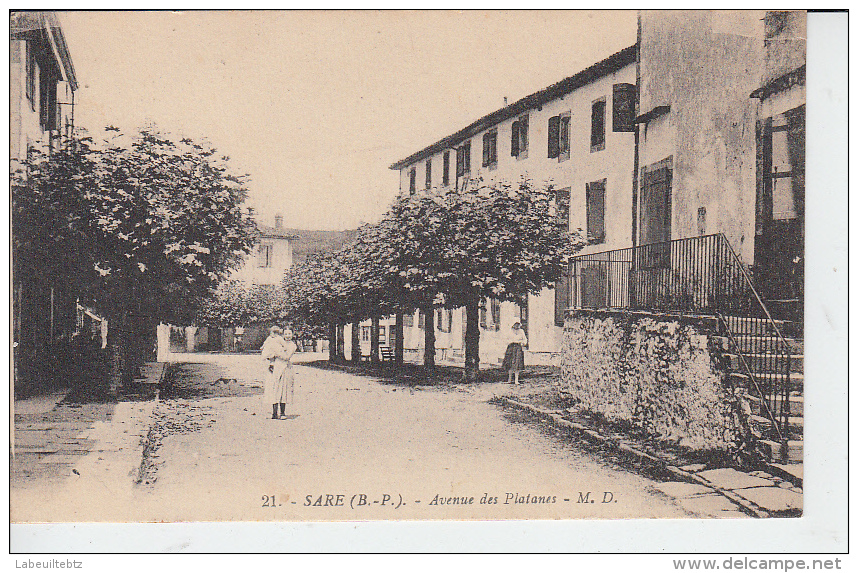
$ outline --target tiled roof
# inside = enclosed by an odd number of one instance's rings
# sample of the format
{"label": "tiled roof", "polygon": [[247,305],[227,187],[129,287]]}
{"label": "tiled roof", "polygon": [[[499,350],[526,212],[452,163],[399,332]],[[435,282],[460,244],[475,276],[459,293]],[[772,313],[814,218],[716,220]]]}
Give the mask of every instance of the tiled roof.
{"label": "tiled roof", "polygon": [[554,100],[636,61],[637,53],[637,45],[632,45],[585,69],[578,73],[483,117],[461,130],[391,165],[389,169],[398,170],[444,150],[452,148],[467,139],[510,118]]}

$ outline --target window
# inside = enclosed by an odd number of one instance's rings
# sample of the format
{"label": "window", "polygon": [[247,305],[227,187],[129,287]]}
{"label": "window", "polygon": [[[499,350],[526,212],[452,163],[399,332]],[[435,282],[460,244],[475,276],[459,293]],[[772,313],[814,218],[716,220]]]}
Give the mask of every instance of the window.
{"label": "window", "polygon": [[[500,301],[496,299],[490,298],[484,301],[484,304],[480,308],[480,327],[486,330],[499,330],[500,326]],[[491,322],[489,322],[489,318],[491,318]]]}
{"label": "window", "polygon": [[448,186],[450,181],[450,151],[445,151],[443,155],[443,167],[442,182],[444,186]]}
{"label": "window", "polygon": [[569,129],[571,116],[569,112],[565,112],[556,116],[549,118],[548,131],[548,158],[556,158],[560,161],[568,160],[569,156]]}
{"label": "window", "polygon": [[31,110],[35,112],[36,106],[36,87],[38,72],[39,71],[36,57],[35,48],[32,41],[25,41],[26,55],[26,95],[30,103]]}
{"label": "window", "polygon": [[588,235],[594,243],[603,243],[605,240],[605,195],[606,179],[587,184],[586,193],[587,197],[587,231]]}
{"label": "window", "polygon": [[411,313],[404,313],[403,316],[403,326],[405,327],[412,328],[414,325],[414,319],[413,312]]}
{"label": "window", "polygon": [[361,329],[361,340],[364,342],[369,342],[371,338],[371,327],[369,326],[362,326]]}
{"label": "window", "polygon": [[639,256],[641,260],[635,263],[640,268],[661,268],[670,266],[670,245],[666,243],[671,240],[671,212],[672,158],[670,157],[662,161],[641,169],[641,206],[640,245],[652,245],[641,250]]}
{"label": "window", "polygon": [[452,310],[440,308],[436,310],[436,324],[439,331],[447,333],[451,332],[452,320]]}
{"label": "window", "polygon": [[591,113],[591,153],[605,149],[605,126],[606,102],[604,98],[592,102]]}
{"label": "window", "polygon": [[413,196],[416,192],[416,168],[412,167],[409,172],[410,183],[409,184],[409,194]]}
{"label": "window", "polygon": [[40,123],[43,130],[52,131],[56,129],[57,117],[57,81],[52,73],[40,73],[40,91],[39,95],[40,113]]}
{"label": "window", "polygon": [[464,176],[466,173],[470,173],[470,157],[471,145],[469,141],[457,148],[457,159],[456,174],[457,178]]}
{"label": "window", "polygon": [[523,115],[513,122],[512,126],[511,145],[511,155],[520,159],[527,158],[528,144],[529,115]]}
{"label": "window", "polygon": [[431,158],[426,160],[425,167],[425,189],[429,190],[431,188],[432,176],[432,163]]}
{"label": "window", "polygon": [[613,85],[612,126],[613,132],[634,132],[634,124],[636,109],[636,86],[632,84],[623,83]]}
{"label": "window", "polygon": [[382,325],[383,326],[379,326],[379,342],[383,344],[384,343],[386,342],[386,327]]}
{"label": "window", "polygon": [[698,236],[704,236],[706,233],[706,207],[699,207],[697,213],[697,226]]}
{"label": "window", "polygon": [[425,317],[424,313],[420,310],[418,310],[418,328],[420,329],[424,329],[425,327]]}
{"label": "window", "polygon": [[493,328],[496,331],[500,329],[501,319],[500,311],[501,309],[500,301],[496,299],[492,298],[490,301],[491,312]]}
{"label": "window", "polygon": [[259,246],[259,268],[271,268],[273,261],[273,245],[268,244],[264,244]]}
{"label": "window", "polygon": [[483,158],[482,165],[483,167],[494,168],[497,166],[497,130],[496,129],[486,132],[483,136]]}
{"label": "window", "polygon": [[671,186],[672,180],[671,157],[656,164],[642,168],[641,179],[641,210],[640,245],[670,241],[671,233]]}

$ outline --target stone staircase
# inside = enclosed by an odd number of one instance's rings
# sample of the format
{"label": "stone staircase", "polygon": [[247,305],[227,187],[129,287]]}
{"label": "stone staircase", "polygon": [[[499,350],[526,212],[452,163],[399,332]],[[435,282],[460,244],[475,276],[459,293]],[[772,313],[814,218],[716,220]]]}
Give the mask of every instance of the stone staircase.
{"label": "stone staircase", "polygon": [[[770,463],[798,464],[803,462],[803,414],[804,360],[803,323],[797,320],[774,319],[774,324],[765,319],[726,317],[733,345],[726,335],[721,338],[733,386],[744,388],[751,407],[749,422],[753,432],[758,436],[758,447]],[[777,426],[772,420],[772,415],[782,426]]]}

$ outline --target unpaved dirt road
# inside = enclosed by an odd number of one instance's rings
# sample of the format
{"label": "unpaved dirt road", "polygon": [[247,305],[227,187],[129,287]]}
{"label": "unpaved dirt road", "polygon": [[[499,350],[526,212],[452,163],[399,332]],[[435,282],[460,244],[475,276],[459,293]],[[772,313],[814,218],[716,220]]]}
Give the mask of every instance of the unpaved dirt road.
{"label": "unpaved dirt road", "polygon": [[[151,410],[129,410],[129,420],[118,411],[111,424],[123,426],[125,461],[91,459],[80,471],[93,477],[74,478],[66,487],[43,492],[54,511],[27,511],[39,521],[79,521],[132,520],[137,521],[443,519],[516,519],[686,517],[690,515],[668,497],[653,489],[653,482],[545,433],[536,424],[517,421],[515,415],[487,402],[495,393],[504,393],[510,387],[500,384],[411,387],[309,366],[296,366],[296,404],[286,420],[271,420],[270,406],[261,402],[263,367],[259,356],[194,354],[175,357],[181,363],[173,386]],[[136,438],[140,442],[138,465],[126,454]],[[98,465],[110,462],[115,470],[108,474]],[[144,425],[139,417],[148,414]]]}

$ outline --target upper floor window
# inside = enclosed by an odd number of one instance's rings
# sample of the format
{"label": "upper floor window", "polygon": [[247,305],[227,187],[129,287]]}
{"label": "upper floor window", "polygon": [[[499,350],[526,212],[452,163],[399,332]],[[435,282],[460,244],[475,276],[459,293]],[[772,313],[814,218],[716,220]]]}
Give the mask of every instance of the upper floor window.
{"label": "upper floor window", "polygon": [[273,263],[273,245],[268,244],[264,244],[259,246],[259,268],[271,268]]}
{"label": "upper floor window", "polygon": [[409,174],[409,194],[413,196],[416,192],[416,167],[411,167]]}
{"label": "upper floor window", "polygon": [[511,155],[519,159],[523,159],[527,157],[528,145],[529,119],[528,115],[522,115],[512,124],[511,147]]}
{"label": "upper floor window", "polygon": [[493,168],[497,166],[497,130],[493,129],[483,135],[483,157],[482,166],[485,167]]}
{"label": "upper floor window", "polygon": [[590,144],[592,153],[598,151],[605,149],[605,136],[606,102],[605,98],[601,98],[592,103],[591,110],[591,139]]}
{"label": "upper floor window", "polygon": [[633,132],[636,109],[636,86],[632,84],[622,83],[613,85],[612,126],[613,132]]}
{"label": "upper floor window", "polygon": [[470,161],[471,143],[469,140],[456,149],[457,155],[456,174],[457,178],[463,176],[467,173],[470,173],[471,162]]}
{"label": "upper floor window", "polygon": [[558,158],[559,161],[563,161],[569,158],[569,134],[571,117],[569,112],[565,112],[556,116],[549,118],[548,133],[548,158]]}
{"label": "upper floor window", "polygon": [[31,41],[25,41],[26,57],[26,95],[29,101],[31,110],[35,112],[36,106],[36,86],[38,79],[39,70],[34,47]]}
{"label": "upper floor window", "polygon": [[449,186],[450,175],[449,177],[450,169],[450,154],[449,149],[448,151],[444,151],[443,156],[442,184],[445,186]]}
{"label": "upper floor window", "polygon": [[425,167],[425,189],[429,190],[431,188],[432,178],[432,163],[431,158],[426,160]]}

